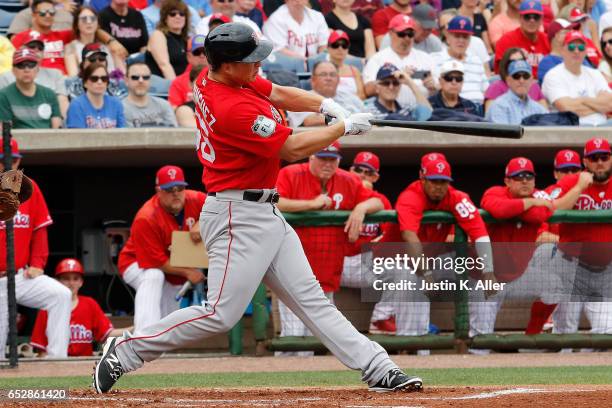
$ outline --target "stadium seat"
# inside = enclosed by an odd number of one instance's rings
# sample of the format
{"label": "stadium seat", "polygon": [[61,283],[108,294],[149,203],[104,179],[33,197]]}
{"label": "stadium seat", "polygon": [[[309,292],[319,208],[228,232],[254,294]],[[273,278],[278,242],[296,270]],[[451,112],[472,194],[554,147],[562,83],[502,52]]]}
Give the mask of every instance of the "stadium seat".
{"label": "stadium seat", "polygon": [[267,59],[263,61],[262,66],[262,70],[266,72],[273,68],[277,69],[279,65],[282,70],[290,71],[296,73],[300,73],[304,72],[306,68],[303,60],[296,58],[291,57],[284,54],[280,52],[273,52]]}
{"label": "stadium seat", "polygon": [[3,0],[1,1],[0,2],[0,11],[5,11],[11,13],[16,13],[22,10],[28,6],[24,5],[21,1],[17,0]]}
{"label": "stadium seat", "polygon": [[5,36],[7,32],[10,25],[12,21],[15,17],[17,13],[14,13],[8,12],[2,9],[0,9],[0,34]]}

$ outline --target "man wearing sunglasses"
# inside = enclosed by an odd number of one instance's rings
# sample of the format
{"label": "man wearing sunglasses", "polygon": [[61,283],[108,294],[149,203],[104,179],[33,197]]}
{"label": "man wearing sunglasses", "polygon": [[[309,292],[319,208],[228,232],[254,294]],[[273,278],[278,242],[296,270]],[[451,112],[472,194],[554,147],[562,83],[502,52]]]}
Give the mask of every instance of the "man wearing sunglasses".
{"label": "man wearing sunglasses", "polygon": [[26,47],[22,47],[13,54],[13,65],[12,72],[15,78],[15,82],[0,90],[0,121],[11,121],[14,129],[31,128],[48,129],[61,127],[62,119],[56,94],[49,88],[36,84],[35,80],[39,69],[39,57],[38,53]]}
{"label": "man wearing sunglasses", "polygon": [[168,93],[168,101],[174,109],[192,100],[192,86],[189,78],[191,70],[195,67],[204,67],[208,66],[208,62],[206,58],[204,45],[206,36],[198,34],[192,37],[188,44],[187,59],[188,65],[185,71],[174,79],[171,84]]}
{"label": "man wearing sunglasses", "polygon": [[604,76],[600,71],[582,65],[586,55],[586,41],[584,36],[580,31],[572,30],[566,34],[562,54],[563,62],[550,70],[545,76],[542,89],[543,93],[551,104],[559,111],[572,111],[580,117],[580,125],[596,126],[607,123],[607,113],[612,105],[612,93]]}
{"label": "man wearing sunglasses", "polygon": [[[160,18],[160,12],[163,0],[156,0],[147,7],[140,12],[144,18],[147,31],[150,36],[155,30]],[[198,11],[191,6],[192,5],[187,4],[191,18],[190,25],[190,32],[194,31],[198,25],[200,21],[200,15]],[[124,2],[127,4],[129,2],[127,0],[113,0]],[[211,5],[212,8],[212,2]]]}
{"label": "man wearing sunglasses", "polygon": [[151,72],[148,66],[142,62],[137,62],[127,66],[126,80],[128,91],[128,96],[122,100],[127,127],[177,127],[177,122],[173,110],[167,101],[161,98],[149,95]]}
{"label": "man wearing sunglasses", "polygon": [[517,60],[510,63],[506,80],[509,90],[501,96],[497,98],[492,102],[487,111],[485,117],[486,119],[495,123],[506,124],[513,124],[517,125],[521,123],[523,119],[530,115],[548,113],[547,109],[537,102],[529,97],[528,93],[533,83],[532,72],[532,68],[525,60]]}
{"label": "man wearing sunglasses", "polygon": [[170,249],[173,231],[190,231],[191,239],[197,243],[201,240],[198,228],[199,215],[206,197],[204,193],[187,189],[183,170],[179,166],[166,165],[158,170],[155,180],[155,194],[138,211],[131,226],[130,237],[120,253],[118,263],[119,272],[126,283],[136,290],[134,318],[134,328],[137,330],[157,322],[163,317],[180,307],[174,297],[186,280],[196,284],[204,280],[204,274],[199,269],[174,267],[170,265]]}
{"label": "man wearing sunglasses", "polygon": [[443,109],[454,110],[473,115],[482,116],[482,106],[478,106],[472,101],[465,99],[460,96],[464,80],[464,66],[460,61],[450,60],[442,64],[440,68],[440,75],[438,79],[440,86],[440,91],[433,96],[429,97],[429,101],[433,109]]}
{"label": "man wearing sunglasses", "polygon": [[373,33],[375,39],[376,47],[381,50],[382,41],[389,30],[389,25],[391,20],[398,15],[408,15],[412,13],[411,0],[394,0],[387,6],[378,10],[373,14],[371,22]]}
{"label": "man wearing sunglasses", "polygon": [[[55,9],[56,11],[53,22],[52,30],[59,31],[68,30],[72,28],[73,16],[71,7],[68,7],[65,1],[61,0],[53,0],[53,3],[59,6]],[[7,36],[10,37],[13,35],[32,28],[33,16],[33,11],[31,7],[32,0],[27,1],[29,7],[26,8],[17,13],[11,23],[8,29]]]}
{"label": "man wearing sunglasses", "polygon": [[495,47],[495,73],[499,72],[499,63],[507,49],[513,47],[519,47],[524,49],[527,54],[527,60],[532,67],[532,75],[537,78],[538,65],[544,56],[550,54],[550,45],[547,35],[542,31],[543,13],[543,8],[540,0],[523,0],[519,8],[520,20],[520,24],[518,28],[503,35],[497,43]]}

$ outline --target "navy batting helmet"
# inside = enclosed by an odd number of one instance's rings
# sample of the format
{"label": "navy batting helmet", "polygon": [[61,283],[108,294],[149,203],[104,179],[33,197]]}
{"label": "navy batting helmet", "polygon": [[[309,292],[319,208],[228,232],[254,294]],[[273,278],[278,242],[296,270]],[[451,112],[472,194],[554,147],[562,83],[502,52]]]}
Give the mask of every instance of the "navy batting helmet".
{"label": "navy batting helmet", "polygon": [[252,63],[264,60],[271,52],[273,47],[270,41],[259,39],[253,29],[246,24],[233,22],[220,25],[212,30],[205,39],[205,50],[208,61],[214,69],[225,62],[239,62]]}

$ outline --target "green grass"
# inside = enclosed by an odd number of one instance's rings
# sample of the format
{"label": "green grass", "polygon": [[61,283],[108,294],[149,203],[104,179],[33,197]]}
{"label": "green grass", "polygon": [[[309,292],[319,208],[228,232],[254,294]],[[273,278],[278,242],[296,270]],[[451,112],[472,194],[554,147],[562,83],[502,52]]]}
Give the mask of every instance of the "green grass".
{"label": "green grass", "polygon": [[[125,375],[118,384],[118,388],[202,387],[248,387],[267,386],[271,387],[330,386],[356,386],[361,384],[359,373],[350,371],[317,371],[313,372],[235,373],[187,374],[175,374]],[[420,375],[426,385],[516,385],[537,384],[541,385],[560,384],[612,384],[612,366],[567,366],[562,367],[498,368],[432,369],[405,370],[409,373]],[[0,388],[88,388],[91,383],[91,378],[82,376],[39,378],[0,378]]]}

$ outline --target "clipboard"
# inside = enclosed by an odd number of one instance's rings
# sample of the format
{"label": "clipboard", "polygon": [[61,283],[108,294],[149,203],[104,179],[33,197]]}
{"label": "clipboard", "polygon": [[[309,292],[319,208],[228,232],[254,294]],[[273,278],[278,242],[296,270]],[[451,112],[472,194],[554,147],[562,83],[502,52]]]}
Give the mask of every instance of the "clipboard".
{"label": "clipboard", "polygon": [[176,267],[181,267],[200,268],[204,269],[208,268],[209,262],[207,251],[202,241],[196,244],[191,240],[189,231],[172,231],[172,240],[170,250],[170,265]]}

